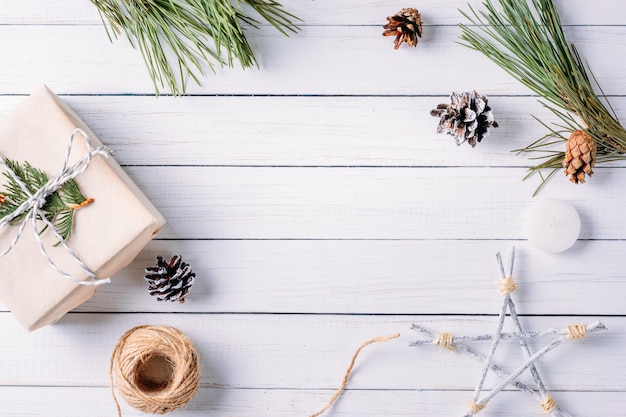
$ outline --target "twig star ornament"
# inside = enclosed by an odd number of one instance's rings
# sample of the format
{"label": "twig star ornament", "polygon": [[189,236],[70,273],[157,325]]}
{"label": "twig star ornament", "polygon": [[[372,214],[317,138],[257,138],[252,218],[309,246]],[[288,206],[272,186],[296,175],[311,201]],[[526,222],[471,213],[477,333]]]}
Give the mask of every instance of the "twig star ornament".
{"label": "twig star ornament", "polygon": [[[417,324],[413,324],[413,328],[431,339],[414,341],[411,346],[419,346],[429,344],[445,348],[452,351],[458,351],[466,353],[483,363],[482,371],[477,385],[464,413],[460,417],[470,417],[484,409],[492,398],[508,386],[512,385],[530,396],[538,402],[545,413],[553,417],[571,417],[571,415],[559,407],[554,399],[547,390],[535,365],[536,361],[551,350],[568,341],[583,338],[589,333],[607,329],[602,323],[598,322],[587,325],[571,325],[564,329],[550,329],[543,331],[528,332],[523,330],[511,294],[518,288],[512,275],[515,253],[515,248],[510,248],[508,268],[505,272],[500,253],[496,254],[501,274],[499,285],[502,296],[502,305],[496,330],[493,335],[483,335],[458,337],[446,332],[437,335],[429,330]],[[509,374],[492,361],[500,340],[517,340],[521,348],[525,361]],[[533,354],[531,354],[526,340],[538,337],[556,337],[556,339]],[[490,391],[481,396],[485,380],[490,370],[504,381]],[[463,342],[491,341],[491,345],[486,357],[475,351]],[[528,369],[537,387],[536,390],[516,380]],[[503,327],[508,312],[516,329],[515,333],[503,333]]]}

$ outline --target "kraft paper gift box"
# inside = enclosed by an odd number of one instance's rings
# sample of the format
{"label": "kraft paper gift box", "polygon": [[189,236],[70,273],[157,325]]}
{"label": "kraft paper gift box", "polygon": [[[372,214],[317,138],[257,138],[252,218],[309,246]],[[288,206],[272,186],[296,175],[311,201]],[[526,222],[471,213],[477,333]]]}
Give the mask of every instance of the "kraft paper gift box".
{"label": "kraft paper gift box", "polygon": [[[164,218],[112,157],[95,155],[85,172],[74,178],[85,198],[93,198],[93,202],[75,211],[73,227],[68,243],[80,260],[100,278],[110,277],[129,264],[166,223]],[[98,287],[78,284],[56,272],[41,252],[30,221],[12,250],[0,258],[0,299],[26,329],[31,331],[55,322],[66,313],[91,298]],[[70,108],[44,85],[35,91],[0,122],[0,158],[7,158],[22,164],[27,161],[31,165],[46,172],[49,178],[58,175],[65,159],[71,134],[77,128],[83,129],[89,136],[94,148],[102,145],[98,139]],[[51,259],[63,270],[81,281],[90,279],[87,273],[80,268],[64,247],[55,245],[59,240],[47,230],[39,235]],[[85,142],[80,134],[75,137],[69,160],[70,166],[89,152]],[[12,225],[0,230],[0,253],[10,246],[19,227]],[[5,190],[6,178],[2,174],[0,190]],[[40,232],[45,224],[38,222]]]}

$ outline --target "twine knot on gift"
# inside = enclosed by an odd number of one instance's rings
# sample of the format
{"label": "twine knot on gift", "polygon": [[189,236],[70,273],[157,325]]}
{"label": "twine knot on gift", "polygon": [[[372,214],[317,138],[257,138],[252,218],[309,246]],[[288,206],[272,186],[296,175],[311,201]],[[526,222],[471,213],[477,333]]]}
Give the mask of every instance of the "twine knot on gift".
{"label": "twine knot on gift", "polygon": [[[5,171],[8,177],[15,182],[22,192],[29,197],[11,213],[0,219],[0,231],[4,229],[17,219],[19,220],[17,233],[7,248],[0,253],[0,257],[9,253],[17,244],[28,222],[32,222],[34,236],[41,253],[53,269],[62,276],[82,285],[98,285],[110,282],[109,278],[101,279],[89,268],[71,248],[64,237],[60,233],[52,222],[42,210],[48,198],[65,184],[84,173],[89,166],[94,156],[99,155],[106,157],[112,155],[112,151],[106,146],[93,147],[90,138],[84,130],[77,128],[71,133],[64,161],[61,167],[59,174],[49,179],[44,185],[34,192],[29,188],[9,165],[5,159],[0,158],[0,165]],[[45,229],[51,230],[63,247],[81,269],[86,273],[90,280],[81,280],[62,270],[50,257],[41,238],[38,228],[38,220],[45,224]],[[87,152],[83,157],[73,164],[68,166],[74,140],[78,134],[83,138],[87,147]],[[93,199],[88,199],[82,203],[69,208],[73,210],[90,203]]]}

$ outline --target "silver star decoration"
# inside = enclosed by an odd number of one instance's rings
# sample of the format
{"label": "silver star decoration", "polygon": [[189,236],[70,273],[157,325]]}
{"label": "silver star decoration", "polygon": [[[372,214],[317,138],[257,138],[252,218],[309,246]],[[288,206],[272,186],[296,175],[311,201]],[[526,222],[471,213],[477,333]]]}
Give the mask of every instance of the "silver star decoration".
{"label": "silver star decoration", "polygon": [[[510,385],[529,395],[538,402],[545,413],[553,417],[573,417],[569,413],[560,408],[547,390],[535,365],[535,361],[550,351],[567,341],[584,338],[588,333],[605,330],[605,325],[600,322],[596,322],[586,325],[571,325],[563,329],[550,329],[543,331],[527,332],[522,329],[511,294],[516,290],[517,286],[512,276],[515,253],[514,246],[509,253],[508,270],[505,272],[500,253],[496,255],[501,274],[499,285],[502,296],[502,305],[496,331],[494,335],[485,334],[476,336],[454,336],[449,333],[445,332],[438,335],[416,323],[411,327],[431,339],[413,341],[410,346],[432,345],[443,347],[452,351],[461,351],[484,363],[479,381],[465,411],[460,417],[470,417],[482,410],[494,396]],[[516,370],[509,374],[492,361],[498,344],[502,340],[518,340],[525,360]],[[532,355],[526,341],[531,338],[551,336],[557,338]],[[481,397],[484,382],[490,369],[504,381]],[[491,340],[491,346],[486,357],[467,346],[464,342],[483,341]],[[516,379],[528,369],[538,389],[532,388]],[[502,331],[507,312],[510,316],[516,329],[515,333],[506,333]]]}

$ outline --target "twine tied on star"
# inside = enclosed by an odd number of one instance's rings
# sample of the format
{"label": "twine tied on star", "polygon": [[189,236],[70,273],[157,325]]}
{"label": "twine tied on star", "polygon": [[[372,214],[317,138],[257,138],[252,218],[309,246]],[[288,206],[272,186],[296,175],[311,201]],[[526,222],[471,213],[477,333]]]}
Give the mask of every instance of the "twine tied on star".
{"label": "twine tied on star", "polygon": [[[60,275],[81,285],[94,286],[111,282],[109,278],[101,279],[88,267],[72,249],[50,220],[46,216],[42,209],[46,202],[46,198],[54,193],[69,181],[84,173],[89,166],[94,156],[99,155],[108,157],[113,154],[112,150],[105,146],[93,147],[87,132],[77,127],[70,136],[65,158],[58,175],[52,177],[40,188],[33,194],[20,178],[7,164],[4,159],[0,157],[0,165],[12,179],[29,198],[17,207],[15,211],[0,220],[0,231],[5,229],[14,220],[23,215],[23,219],[20,220],[17,233],[7,248],[0,253],[0,257],[9,253],[17,244],[28,222],[32,222],[34,237],[43,256],[53,269]],[[39,219],[49,228],[76,263],[87,275],[90,280],[81,280],[64,271],[50,257],[41,238],[37,225]],[[87,153],[79,160],[72,165],[68,166],[75,138],[79,133],[87,145]]]}

